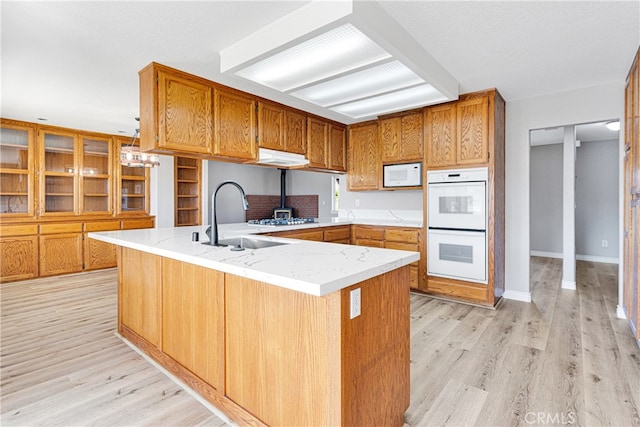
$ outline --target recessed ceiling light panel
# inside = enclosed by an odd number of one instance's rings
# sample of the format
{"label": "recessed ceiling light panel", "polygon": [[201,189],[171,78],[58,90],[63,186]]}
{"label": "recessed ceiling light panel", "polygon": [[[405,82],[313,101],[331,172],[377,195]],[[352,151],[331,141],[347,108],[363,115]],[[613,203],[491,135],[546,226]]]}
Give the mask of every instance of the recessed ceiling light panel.
{"label": "recessed ceiling light panel", "polygon": [[444,101],[448,99],[429,84],[414,87],[378,96],[357,101],[332,107],[330,109],[336,112],[355,119],[383,114],[432,104]]}
{"label": "recessed ceiling light panel", "polygon": [[385,93],[425,83],[423,79],[397,60],[379,65],[341,77],[293,92],[291,95],[323,107],[340,104]]}
{"label": "recessed ceiling light panel", "polygon": [[274,55],[238,71],[234,74],[283,92],[365,66],[388,58],[392,56],[351,24],[345,24]]}

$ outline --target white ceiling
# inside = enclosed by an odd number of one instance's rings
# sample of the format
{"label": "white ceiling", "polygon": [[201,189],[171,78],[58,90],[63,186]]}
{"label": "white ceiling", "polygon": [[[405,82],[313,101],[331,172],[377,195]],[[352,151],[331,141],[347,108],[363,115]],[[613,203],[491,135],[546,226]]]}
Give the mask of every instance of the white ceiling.
{"label": "white ceiling", "polygon": [[[619,131],[610,130],[604,125],[608,122],[598,122],[594,123],[578,124],[575,126],[576,140],[581,142],[595,142],[619,140]],[[534,146],[541,145],[559,144],[564,142],[564,127],[552,127],[554,128],[538,129],[530,131],[530,145]]]}
{"label": "white ceiling", "polygon": [[[111,133],[123,132],[130,135],[137,126],[133,118],[138,116],[138,71],[152,61],[157,62],[333,119],[348,123],[343,117],[296,99],[287,97],[239,78],[220,74],[218,52],[262,26],[303,5],[307,1],[194,1],[134,2],[122,1],[14,2],[5,0],[0,3],[2,46],[2,117],[30,121],[46,117],[48,124]],[[496,87],[507,101],[624,80],[640,41],[640,1],[510,1],[484,1],[464,2],[442,1],[382,1],[381,5],[460,83],[460,93]]]}

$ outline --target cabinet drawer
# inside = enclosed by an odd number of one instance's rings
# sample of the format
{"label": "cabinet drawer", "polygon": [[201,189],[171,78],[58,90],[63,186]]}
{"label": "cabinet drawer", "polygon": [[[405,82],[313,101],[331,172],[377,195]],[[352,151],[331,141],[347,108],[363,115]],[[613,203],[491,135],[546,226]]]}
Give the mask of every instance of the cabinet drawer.
{"label": "cabinet drawer", "polygon": [[385,232],[383,228],[364,227],[360,226],[356,226],[354,233],[356,239],[380,240],[380,241],[384,240],[384,234]]}
{"label": "cabinet drawer", "polygon": [[418,236],[419,232],[418,230],[405,229],[395,228],[387,228],[385,232],[385,240],[388,241],[400,242],[413,243],[417,244],[419,240]]}
{"label": "cabinet drawer", "polygon": [[0,229],[0,237],[16,236],[33,235],[38,234],[38,226],[34,224],[32,225],[3,225]]}
{"label": "cabinet drawer", "polygon": [[349,240],[350,236],[350,226],[344,227],[337,227],[325,230],[324,233],[324,241],[331,242],[339,240]]}
{"label": "cabinet drawer", "polygon": [[82,223],[63,223],[59,224],[40,224],[40,234],[50,234],[71,233],[82,232]]}
{"label": "cabinet drawer", "polygon": [[279,237],[284,237],[305,240],[317,241],[322,242],[324,239],[324,235],[323,231],[319,230],[315,230],[311,231],[293,231],[279,232],[272,234]]}
{"label": "cabinet drawer", "polygon": [[385,248],[389,249],[393,249],[419,252],[419,248],[418,245],[413,243],[395,242],[386,241],[384,245]]}
{"label": "cabinet drawer", "polygon": [[143,218],[145,219],[140,219],[122,220],[122,230],[131,229],[154,228],[154,218]]}
{"label": "cabinet drawer", "polygon": [[100,221],[102,222],[97,222],[85,223],[85,231],[88,232],[108,231],[115,230],[120,230],[120,221]]}
{"label": "cabinet drawer", "polygon": [[384,248],[384,241],[380,240],[364,239],[356,239],[355,244],[358,246],[366,246],[371,247]]}

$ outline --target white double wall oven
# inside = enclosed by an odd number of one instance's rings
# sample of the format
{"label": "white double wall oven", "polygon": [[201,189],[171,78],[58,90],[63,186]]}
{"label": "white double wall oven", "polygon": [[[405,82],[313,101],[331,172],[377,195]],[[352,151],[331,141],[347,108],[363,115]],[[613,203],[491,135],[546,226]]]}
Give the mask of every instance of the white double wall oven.
{"label": "white double wall oven", "polygon": [[473,168],[469,169],[431,171],[427,172],[428,190],[427,222],[428,230],[427,267],[429,275],[487,284],[487,190],[488,168]]}

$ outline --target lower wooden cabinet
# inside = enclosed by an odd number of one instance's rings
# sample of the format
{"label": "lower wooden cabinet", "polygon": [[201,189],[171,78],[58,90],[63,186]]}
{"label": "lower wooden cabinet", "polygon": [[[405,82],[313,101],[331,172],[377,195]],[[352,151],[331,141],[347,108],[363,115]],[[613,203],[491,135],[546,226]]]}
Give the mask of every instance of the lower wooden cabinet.
{"label": "lower wooden cabinet", "polygon": [[0,282],[6,282],[34,278],[38,276],[38,229],[37,225],[15,225],[13,226],[4,226],[0,228],[0,242],[1,270]]}
{"label": "lower wooden cabinet", "polygon": [[73,273],[83,271],[117,267],[116,246],[89,238],[88,233],[95,232],[126,229],[153,228],[155,221],[154,217],[134,217],[125,219],[106,218],[101,220],[85,221],[50,221],[26,224],[14,223],[0,225],[0,283],[30,279],[39,277]]}
{"label": "lower wooden cabinet", "polygon": [[120,221],[101,221],[103,222],[86,223],[84,227],[83,241],[84,245],[84,270],[90,270],[117,267],[117,253],[115,245],[89,238],[87,234],[90,232],[94,232],[118,230],[120,227]]}
{"label": "lower wooden cabinet", "polygon": [[69,273],[78,272],[83,270],[83,244],[82,223],[72,223],[68,224],[46,224],[40,225],[39,248],[39,272],[40,276],[45,276]]}
{"label": "lower wooden cabinet", "polygon": [[161,334],[162,322],[161,315],[162,291],[161,282],[162,278],[161,257],[156,255],[142,252],[122,247],[118,249],[118,263],[120,267],[118,271],[119,323],[133,330],[157,348],[161,348]]}
{"label": "lower wooden cabinet", "polygon": [[422,238],[422,230],[417,228],[409,228],[390,226],[390,227],[359,225],[352,225],[352,243],[356,245],[392,249],[420,252],[421,256],[419,261],[410,265],[410,287],[413,289],[423,289],[425,285],[426,262],[425,245]]}
{"label": "lower wooden cabinet", "polygon": [[217,390],[224,393],[224,321],[225,273],[167,258],[162,258],[162,351]]}
{"label": "lower wooden cabinet", "polygon": [[350,242],[350,225],[346,225],[342,226],[336,226],[297,230],[293,230],[269,233],[267,235],[313,241],[349,244]]}

